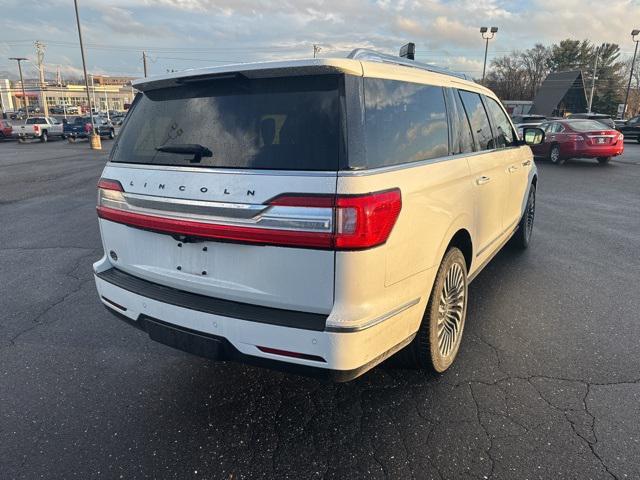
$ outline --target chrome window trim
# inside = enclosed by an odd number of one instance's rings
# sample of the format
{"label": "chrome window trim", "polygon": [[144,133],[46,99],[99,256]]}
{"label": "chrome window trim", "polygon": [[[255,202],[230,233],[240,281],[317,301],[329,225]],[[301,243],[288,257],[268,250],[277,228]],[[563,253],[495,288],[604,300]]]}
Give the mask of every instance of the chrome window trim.
{"label": "chrome window trim", "polygon": [[519,149],[526,146],[521,144],[507,147],[443,156],[425,160],[394,165],[378,167],[369,169],[351,170],[325,171],[303,171],[281,170],[252,170],[230,169],[219,169],[203,167],[191,167],[156,165],[136,164],[131,164],[115,162],[108,162],[106,167],[127,168],[166,171],[194,172],[220,174],[240,175],[296,176],[307,177],[323,177],[327,178],[336,177],[354,177],[374,175],[439,163],[446,161],[509,150]]}
{"label": "chrome window trim", "polygon": [[513,146],[458,154],[443,156],[425,160],[381,167],[377,167],[372,169],[354,170],[338,171],[338,177],[353,177],[374,175],[412,168],[449,161],[481,155],[500,152],[515,149],[519,149],[526,145],[515,145]]}

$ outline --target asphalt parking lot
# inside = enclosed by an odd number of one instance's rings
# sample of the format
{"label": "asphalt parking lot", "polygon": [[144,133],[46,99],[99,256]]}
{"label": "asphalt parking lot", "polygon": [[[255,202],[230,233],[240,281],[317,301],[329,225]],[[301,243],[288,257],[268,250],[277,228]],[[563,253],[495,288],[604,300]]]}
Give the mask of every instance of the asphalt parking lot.
{"label": "asphalt parking lot", "polygon": [[359,478],[634,479],[640,474],[640,145],[629,141],[623,158],[601,167],[594,161],[572,161],[560,167],[541,162],[534,241],[526,253],[503,250],[472,284],[466,331],[458,361],[447,374],[437,377],[384,364],[349,384],[333,384],[235,364],[214,363],[152,342],[144,334],[117,321],[100,305],[93,285],[91,264],[102,255],[95,213],[96,183],[111,143],[103,140],[103,152],[90,151],[86,142],[72,144],[60,141],[47,144],[0,143],[0,479],[176,478]]}

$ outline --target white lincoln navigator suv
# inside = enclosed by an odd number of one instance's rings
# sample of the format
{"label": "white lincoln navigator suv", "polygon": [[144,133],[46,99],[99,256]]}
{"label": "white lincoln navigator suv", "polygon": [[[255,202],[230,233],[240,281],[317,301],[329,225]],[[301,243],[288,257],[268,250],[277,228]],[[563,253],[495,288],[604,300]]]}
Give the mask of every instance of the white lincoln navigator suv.
{"label": "white lincoln navigator suv", "polygon": [[493,92],[463,77],[424,64],[358,49],[345,59],[319,59],[237,65],[176,73],[140,81],[134,86],[140,91],[125,122],[98,185],[98,218],[105,255],[93,266],[99,298],[109,310],[163,344],[213,359],[233,360],[343,381],[356,377],[398,351],[412,366],[444,372],[457,356],[465,323],[469,283],[508,240],[522,248],[528,246],[533,224],[537,175],[529,145],[543,141],[543,131],[525,128],[522,141]]}

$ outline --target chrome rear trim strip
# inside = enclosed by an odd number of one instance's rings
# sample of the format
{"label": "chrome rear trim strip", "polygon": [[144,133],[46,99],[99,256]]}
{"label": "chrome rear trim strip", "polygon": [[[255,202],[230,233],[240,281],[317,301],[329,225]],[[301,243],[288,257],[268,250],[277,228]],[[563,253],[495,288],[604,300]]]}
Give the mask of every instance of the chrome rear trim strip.
{"label": "chrome rear trim strip", "polygon": [[123,194],[129,205],[140,208],[168,211],[179,213],[206,215],[217,217],[224,217],[236,219],[248,219],[256,216],[268,208],[269,205],[214,202],[161,197],[128,193]]}
{"label": "chrome rear trim strip", "polygon": [[152,216],[221,225],[319,233],[331,233],[333,229],[333,209],[324,207],[306,207],[234,204],[165,198],[132,194],[100,189],[99,194],[99,204],[105,207]]}
{"label": "chrome rear trim strip", "polygon": [[399,306],[388,312],[382,315],[362,324],[353,326],[345,326],[343,327],[334,325],[325,327],[325,331],[329,332],[344,333],[349,333],[358,332],[370,328],[383,322],[393,317],[418,304],[421,298],[419,297]]}

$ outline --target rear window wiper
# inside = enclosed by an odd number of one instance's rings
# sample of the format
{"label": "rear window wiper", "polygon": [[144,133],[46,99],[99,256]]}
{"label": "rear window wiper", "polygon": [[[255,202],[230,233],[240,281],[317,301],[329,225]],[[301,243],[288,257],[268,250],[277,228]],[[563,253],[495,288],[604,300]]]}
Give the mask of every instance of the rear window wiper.
{"label": "rear window wiper", "polygon": [[192,163],[197,163],[201,161],[202,157],[212,157],[213,155],[212,151],[203,145],[195,144],[167,144],[155,148],[158,152],[181,154],[192,154],[195,156],[189,161]]}

